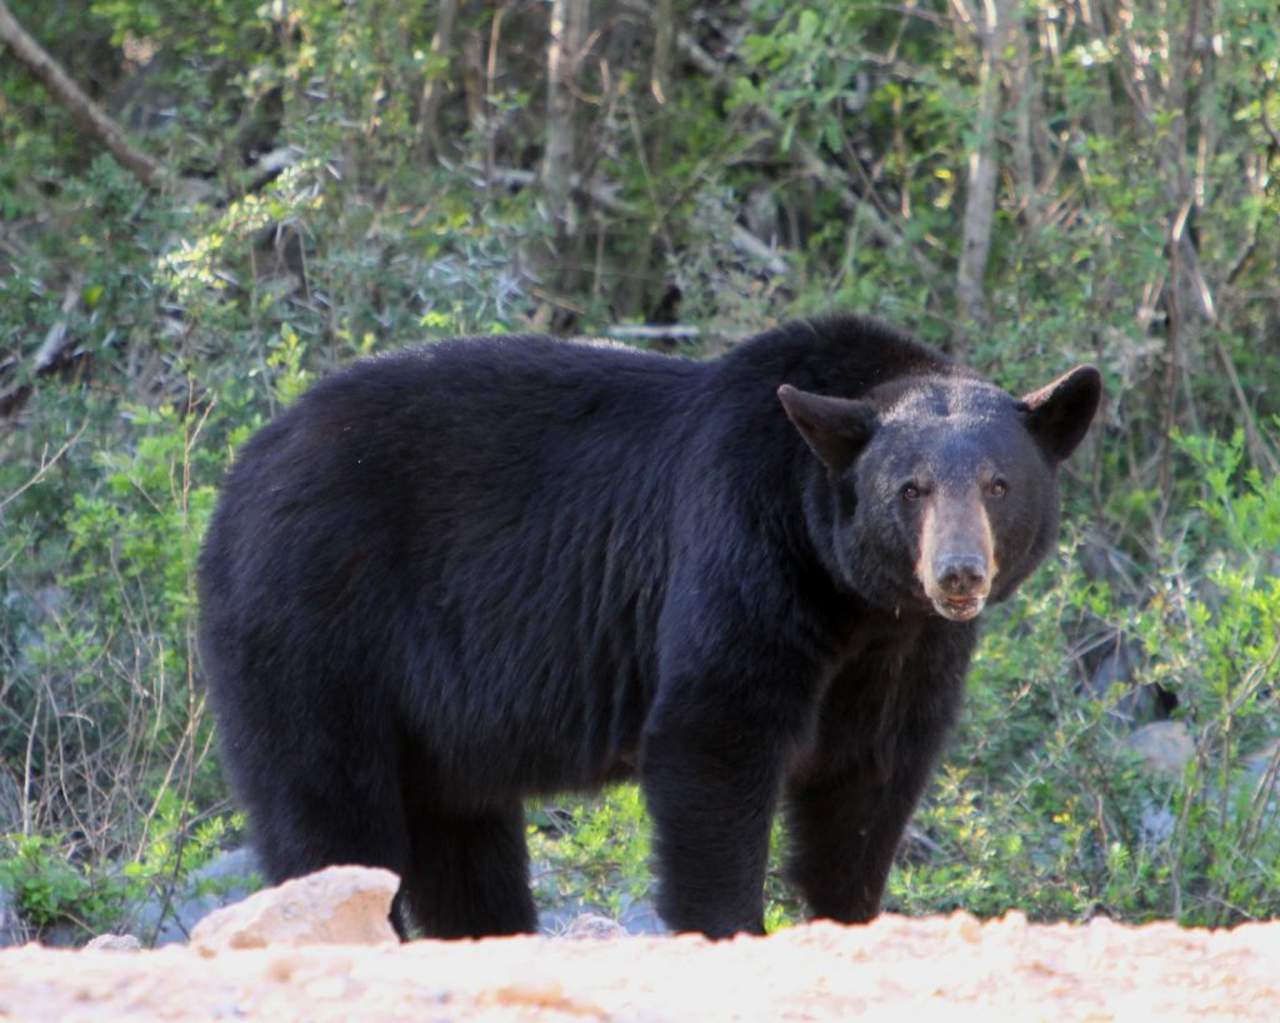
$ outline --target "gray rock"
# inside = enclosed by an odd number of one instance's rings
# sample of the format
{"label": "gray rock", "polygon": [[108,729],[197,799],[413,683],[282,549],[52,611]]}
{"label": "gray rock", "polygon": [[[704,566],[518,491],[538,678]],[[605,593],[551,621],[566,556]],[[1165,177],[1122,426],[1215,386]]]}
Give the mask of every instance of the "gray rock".
{"label": "gray rock", "polygon": [[1260,779],[1269,772],[1273,770],[1274,765],[1280,763],[1280,737],[1268,741],[1259,749],[1248,755],[1244,761],[1245,770],[1256,779]]}
{"label": "gray rock", "polygon": [[141,950],[141,944],[138,938],[130,934],[119,934],[110,933],[97,936],[84,946],[86,951],[132,952]]}
{"label": "gray rock", "polygon": [[584,913],[572,920],[569,924],[558,936],[563,938],[601,940],[625,937],[628,932],[620,923],[606,916],[592,913]]}
{"label": "gray rock", "polygon": [[251,848],[243,847],[223,853],[189,876],[183,885],[167,897],[154,896],[142,904],[133,915],[134,925],[130,929],[142,935],[156,946],[186,942],[193,927],[209,913],[241,901],[264,886],[257,858]]}
{"label": "gray rock", "polygon": [[1128,736],[1125,743],[1141,757],[1147,768],[1153,772],[1167,777],[1178,778],[1189,761],[1195,754],[1195,744],[1186,725],[1180,721],[1159,721],[1142,726]]}
{"label": "gray rock", "polygon": [[28,931],[17,910],[16,901],[12,892],[7,889],[0,887],[0,948],[25,944],[29,936]]}
{"label": "gray rock", "polygon": [[1099,701],[1110,700],[1109,715],[1132,726],[1167,718],[1169,707],[1165,705],[1160,687],[1154,684],[1137,684],[1134,677],[1141,661],[1137,645],[1117,632],[1107,638],[1100,645],[1089,648],[1096,654],[1100,648],[1102,654],[1085,682],[1085,690]]}
{"label": "gray rock", "polygon": [[1148,846],[1156,846],[1168,840],[1171,836],[1175,827],[1177,818],[1167,806],[1146,806],[1143,811],[1140,819],[1139,826],[1141,841]]}
{"label": "gray rock", "polygon": [[1123,637],[1116,634],[1103,644],[1105,651],[1086,683],[1087,689],[1098,700],[1104,699],[1115,684],[1130,682],[1135,665],[1135,658],[1130,644],[1124,641]]}
{"label": "gray rock", "polygon": [[632,902],[625,900],[618,920],[629,934],[638,935],[663,935],[671,933],[658,914],[652,903],[647,900],[639,900]]}
{"label": "gray rock", "polygon": [[663,935],[671,933],[661,919],[652,903],[646,900],[634,900],[624,897],[619,911],[616,916],[603,907],[588,904],[575,900],[546,908],[539,915],[539,932],[551,936],[579,937],[584,935],[577,932],[586,929],[586,936],[603,936],[591,932],[597,921],[606,921],[620,933],[635,935]]}
{"label": "gray rock", "polygon": [[[57,921],[41,929],[38,936],[39,943],[45,947],[74,949],[81,946],[84,941],[84,930],[80,925],[67,921]],[[36,939],[34,933],[31,938]]]}

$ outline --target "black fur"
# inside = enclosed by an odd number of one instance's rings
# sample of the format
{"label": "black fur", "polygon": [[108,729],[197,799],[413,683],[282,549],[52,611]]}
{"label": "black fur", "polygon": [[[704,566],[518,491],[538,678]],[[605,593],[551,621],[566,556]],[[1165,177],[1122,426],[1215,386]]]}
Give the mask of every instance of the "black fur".
{"label": "black fur", "polygon": [[[875,916],[894,850],[956,712],[975,627],[936,614],[914,578],[917,541],[896,493],[904,470],[977,475],[982,458],[1006,459],[1011,513],[998,538],[1003,596],[1044,556],[1056,524],[1055,462],[1093,414],[1075,386],[1070,407],[1027,421],[1054,398],[1049,387],[1022,404],[925,347],[868,320],[841,318],[782,326],[708,363],[530,336],[454,340],[364,361],[320,383],[246,444],[228,478],[201,557],[201,647],[228,768],[273,881],[341,862],[386,866],[401,875],[400,909],[428,933],[447,937],[533,930],[521,801],[529,794],[589,788],[638,773],[655,823],[661,911],[670,927],[718,936],[762,929],[762,890],[770,823],[780,800],[790,808],[794,879],[816,914],[850,922]],[[860,401],[853,457],[837,471],[816,458],[778,400],[779,385]]]}

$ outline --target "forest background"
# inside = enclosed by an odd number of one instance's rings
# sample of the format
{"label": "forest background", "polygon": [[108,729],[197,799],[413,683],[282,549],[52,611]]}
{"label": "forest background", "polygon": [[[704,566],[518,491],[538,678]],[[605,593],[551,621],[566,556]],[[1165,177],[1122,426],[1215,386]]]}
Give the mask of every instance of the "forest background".
{"label": "forest background", "polygon": [[[990,612],[962,726],[902,848],[887,904],[903,912],[1023,910],[1039,919],[1113,918],[1218,925],[1280,913],[1280,156],[1280,11],[1272,0],[951,0],[751,2],[532,0],[10,0],[0,3],[0,878],[29,927],[119,928],[140,897],[164,893],[242,832],[221,777],[192,640],[193,562],[221,474],[241,441],[319,375],[370,352],[453,334],[530,329],[601,335],[690,355],[713,353],[788,317],[841,308],[885,318],[973,363],[1016,394],[1084,360],[1102,367],[1109,391],[1100,422],[1068,471],[1059,553],[1010,605]],[[590,799],[547,800],[529,814],[540,892],[619,908],[645,895],[648,828],[634,787]],[[801,916],[775,869],[770,875],[770,927]]]}

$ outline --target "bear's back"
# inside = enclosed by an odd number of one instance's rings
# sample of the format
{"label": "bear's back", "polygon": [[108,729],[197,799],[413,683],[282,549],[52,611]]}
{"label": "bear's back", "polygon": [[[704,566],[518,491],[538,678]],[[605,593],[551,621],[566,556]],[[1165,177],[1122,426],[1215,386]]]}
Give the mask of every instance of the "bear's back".
{"label": "bear's back", "polygon": [[[700,395],[705,363],[536,336],[447,341],[365,360],[319,383],[246,444],[226,481],[201,560],[204,644],[214,694],[228,721],[262,680],[249,669],[253,651],[274,648],[273,660],[297,666],[270,685],[318,705],[346,702],[334,684],[413,691],[401,711],[436,740],[483,719],[489,734],[472,736],[479,762],[519,748],[521,734],[556,732],[565,742],[505,765],[536,789],[542,778],[587,780],[634,742],[653,666],[653,633],[662,598],[668,548],[667,521],[685,424]],[[507,716],[485,715],[497,692],[506,692]]]}
{"label": "bear's back", "polygon": [[980,375],[900,330],[871,318],[852,315],[831,315],[789,322],[759,335],[734,348],[718,361],[716,387],[726,390],[743,390],[749,387],[756,393],[766,393],[776,406],[776,388],[783,383],[822,394],[848,398],[862,398],[872,390],[893,382],[933,376],[982,379]]}

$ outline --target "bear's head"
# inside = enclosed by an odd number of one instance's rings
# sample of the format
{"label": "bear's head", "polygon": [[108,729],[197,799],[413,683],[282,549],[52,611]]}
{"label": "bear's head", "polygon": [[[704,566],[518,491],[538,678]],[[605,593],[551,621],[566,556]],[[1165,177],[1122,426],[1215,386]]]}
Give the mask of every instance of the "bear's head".
{"label": "bear's head", "polygon": [[964,622],[975,618],[989,602],[1006,598],[1045,555],[1056,537],[1058,521],[1057,469],[1084,437],[1101,399],[1101,376],[1094,367],[1081,366],[1019,400],[980,379],[947,375],[904,377],[875,389],[860,401],[820,395],[784,385],[777,391],[786,413],[825,470],[806,494],[805,516],[814,545],[837,584],[876,605],[899,613],[914,610]]}

